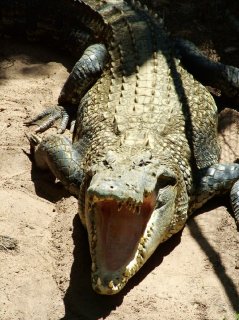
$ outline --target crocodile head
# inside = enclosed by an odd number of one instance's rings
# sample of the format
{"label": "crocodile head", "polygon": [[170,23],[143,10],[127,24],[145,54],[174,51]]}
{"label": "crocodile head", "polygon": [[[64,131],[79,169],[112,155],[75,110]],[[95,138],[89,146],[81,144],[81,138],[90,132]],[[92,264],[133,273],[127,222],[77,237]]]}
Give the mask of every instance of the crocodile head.
{"label": "crocodile head", "polygon": [[178,194],[178,188],[177,173],[147,154],[130,160],[112,161],[104,160],[104,165],[97,169],[86,192],[85,205],[85,217],[92,260],[92,286],[97,293],[110,295],[117,293],[124,287],[127,282],[142,266],[152,254],[160,243],[169,237],[169,233],[174,219]]}

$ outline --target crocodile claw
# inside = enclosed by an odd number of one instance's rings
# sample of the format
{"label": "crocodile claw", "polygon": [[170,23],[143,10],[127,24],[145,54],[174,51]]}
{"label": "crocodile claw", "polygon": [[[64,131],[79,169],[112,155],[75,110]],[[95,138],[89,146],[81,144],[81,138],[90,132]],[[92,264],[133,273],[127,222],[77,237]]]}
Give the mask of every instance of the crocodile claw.
{"label": "crocodile claw", "polygon": [[75,128],[76,120],[72,120],[70,126],[70,132],[73,133]]}
{"label": "crocodile claw", "polygon": [[31,120],[24,123],[26,126],[37,125],[38,125],[38,127],[35,131],[36,133],[43,132],[50,128],[56,121],[60,119],[61,123],[59,129],[58,128],[58,133],[62,133],[65,131],[68,124],[69,119],[69,115],[65,108],[61,106],[55,106],[57,107],[52,107],[45,110]]}
{"label": "crocodile claw", "polygon": [[35,147],[41,143],[41,137],[40,139],[37,135],[33,134],[30,134],[30,135],[26,133],[25,134],[25,135],[29,142],[31,147],[35,148]]}

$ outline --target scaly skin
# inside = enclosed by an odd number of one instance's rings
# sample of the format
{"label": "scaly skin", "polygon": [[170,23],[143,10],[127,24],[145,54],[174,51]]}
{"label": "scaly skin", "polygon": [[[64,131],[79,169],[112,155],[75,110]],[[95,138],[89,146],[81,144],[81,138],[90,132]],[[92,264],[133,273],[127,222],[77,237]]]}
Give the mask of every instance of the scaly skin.
{"label": "scaly skin", "polygon": [[[76,91],[82,80],[88,80],[87,71],[78,75],[78,71],[85,67],[89,72],[90,68],[84,63],[90,56],[86,51],[67,81],[59,98],[60,103],[77,91],[80,103],[77,114],[72,143],[63,136],[55,135],[45,137],[42,141],[36,136],[28,137],[35,150],[35,158],[37,165],[43,169],[48,168],[60,179],[67,189],[79,199],[79,212],[81,220],[87,229],[92,260],[92,284],[94,289],[101,294],[114,294],[120,291],[131,277],[139,270],[156,249],[158,245],[183,228],[189,215],[215,194],[227,192],[239,177],[239,168],[238,164],[218,165],[219,151],[217,140],[217,108],[209,92],[184,69],[174,53],[173,46],[160,24],[148,11],[130,1],[125,2],[120,0],[101,5],[98,1],[86,1],[90,6],[78,1],[74,13],[85,11],[80,22],[96,32],[95,38],[106,45],[109,55],[109,59],[95,51],[91,57],[93,66],[103,61],[101,77],[98,72],[94,84],[90,83],[90,88],[83,97],[82,88]],[[66,104],[76,105],[77,101],[69,98]],[[59,38],[66,33],[58,31]],[[44,29],[47,29],[47,18],[44,23]]]}

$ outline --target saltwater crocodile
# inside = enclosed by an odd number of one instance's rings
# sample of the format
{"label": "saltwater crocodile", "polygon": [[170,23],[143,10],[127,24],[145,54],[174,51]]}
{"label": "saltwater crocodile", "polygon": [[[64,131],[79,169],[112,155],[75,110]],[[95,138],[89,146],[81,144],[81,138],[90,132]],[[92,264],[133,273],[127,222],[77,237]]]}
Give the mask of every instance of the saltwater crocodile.
{"label": "saltwater crocodile", "polygon": [[82,52],[82,48],[88,47],[74,67],[61,92],[57,106],[45,111],[27,124],[39,124],[38,132],[45,131],[58,118],[62,119],[60,132],[64,132],[69,119],[69,109],[74,107],[78,108],[72,142],[63,135],[47,135],[41,140],[37,135],[28,135],[34,152],[36,164],[43,169],[50,169],[69,191],[79,199],[79,213],[82,223],[87,229],[92,261],[92,283],[94,290],[102,294],[114,294],[120,291],[128,281],[143,265],[161,243],[183,228],[189,215],[214,195],[230,191],[237,224],[239,220],[238,207],[238,188],[239,164],[218,164],[219,148],[217,141],[217,109],[211,94],[185,69],[191,67],[197,77],[209,82],[231,96],[238,96],[239,69],[209,61],[192,44],[180,40],[172,41],[164,30],[157,16],[133,0],[123,1],[76,1],[70,0],[32,1],[0,0],[1,33],[16,34],[32,39],[50,41],[67,49],[76,56]]}

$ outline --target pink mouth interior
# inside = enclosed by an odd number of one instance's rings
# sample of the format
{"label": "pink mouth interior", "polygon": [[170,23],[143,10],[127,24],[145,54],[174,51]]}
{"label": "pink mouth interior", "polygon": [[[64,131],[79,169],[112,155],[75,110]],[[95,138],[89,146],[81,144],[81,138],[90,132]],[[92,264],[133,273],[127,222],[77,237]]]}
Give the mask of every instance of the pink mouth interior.
{"label": "pink mouth interior", "polygon": [[128,264],[134,256],[138,246],[139,241],[143,234],[155,205],[155,195],[151,195],[144,199],[139,216],[134,210],[130,210],[124,203],[118,211],[118,203],[114,200],[108,200],[97,202],[96,207],[95,214],[97,230],[97,255],[99,260],[103,267],[110,271],[115,271]]}

